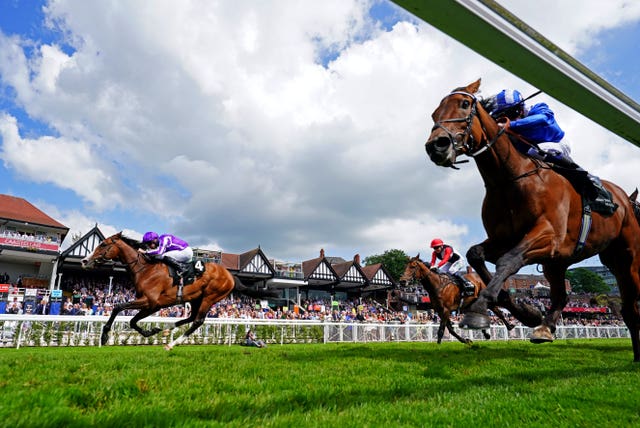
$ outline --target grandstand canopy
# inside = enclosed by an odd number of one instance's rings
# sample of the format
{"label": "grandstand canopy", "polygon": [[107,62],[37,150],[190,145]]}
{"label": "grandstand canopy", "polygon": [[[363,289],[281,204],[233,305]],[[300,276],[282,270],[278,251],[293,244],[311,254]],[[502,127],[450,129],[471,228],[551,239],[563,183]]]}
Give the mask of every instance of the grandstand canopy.
{"label": "grandstand canopy", "polygon": [[[461,0],[439,1],[411,0],[392,0],[397,4],[490,60],[628,141],[640,147],[640,105],[612,86],[495,2],[490,0]],[[451,82],[462,85],[470,82]]]}

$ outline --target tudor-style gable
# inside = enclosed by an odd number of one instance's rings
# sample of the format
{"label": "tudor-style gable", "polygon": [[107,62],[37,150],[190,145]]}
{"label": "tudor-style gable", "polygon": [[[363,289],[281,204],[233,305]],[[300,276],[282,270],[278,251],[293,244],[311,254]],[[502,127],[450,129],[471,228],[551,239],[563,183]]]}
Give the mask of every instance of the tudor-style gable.
{"label": "tudor-style gable", "polygon": [[80,260],[92,254],[95,249],[105,238],[104,236],[96,224],[92,229],[74,243],[66,250],[61,255],[61,259],[70,258],[78,259]]}

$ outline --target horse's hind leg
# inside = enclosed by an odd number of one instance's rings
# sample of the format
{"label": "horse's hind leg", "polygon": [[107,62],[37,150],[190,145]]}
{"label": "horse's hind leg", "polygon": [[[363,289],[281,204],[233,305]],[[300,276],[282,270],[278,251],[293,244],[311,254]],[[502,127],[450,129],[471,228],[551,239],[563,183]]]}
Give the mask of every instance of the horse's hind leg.
{"label": "horse's hind leg", "polygon": [[566,266],[555,266],[543,265],[544,274],[550,285],[550,289],[551,305],[549,310],[543,320],[541,325],[535,328],[531,334],[530,341],[534,343],[552,342],[554,340],[553,335],[555,331],[557,322],[567,302],[567,295],[565,287],[565,278]]}
{"label": "horse's hind leg", "polygon": [[165,350],[169,351],[175,346],[181,343],[193,333],[197,329],[204,323],[204,317],[198,317],[187,330],[184,334],[181,335],[165,346]]}
{"label": "horse's hind leg", "polygon": [[629,329],[634,357],[633,362],[640,362],[640,315],[637,301],[640,296],[640,268],[635,261],[640,255],[623,257],[623,256],[629,253],[625,251],[612,252],[608,251],[600,254],[600,259],[611,271],[615,276],[619,287],[622,303],[621,313],[626,326]]}
{"label": "horse's hind leg", "polygon": [[189,317],[184,318],[179,320],[175,323],[169,328],[164,331],[163,335],[168,335],[170,331],[183,325],[190,323],[194,321],[198,315],[198,313],[202,304],[202,298],[200,297],[189,302],[191,305],[191,311]]}
{"label": "horse's hind leg", "polygon": [[213,305],[202,305],[203,298],[199,298],[192,301],[192,306],[191,315],[187,318],[176,323],[174,327],[177,326],[192,322],[192,323],[185,333],[175,339],[165,346],[165,350],[170,351],[175,346],[181,343],[203,324],[209,309]]}

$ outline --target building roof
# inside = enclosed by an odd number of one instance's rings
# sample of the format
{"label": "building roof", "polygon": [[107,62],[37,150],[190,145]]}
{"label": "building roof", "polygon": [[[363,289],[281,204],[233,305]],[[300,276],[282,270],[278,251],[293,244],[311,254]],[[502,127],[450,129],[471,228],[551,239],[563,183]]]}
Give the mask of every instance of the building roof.
{"label": "building roof", "polygon": [[0,218],[1,218],[47,226],[69,230],[69,228],[49,216],[23,198],[0,194]]}

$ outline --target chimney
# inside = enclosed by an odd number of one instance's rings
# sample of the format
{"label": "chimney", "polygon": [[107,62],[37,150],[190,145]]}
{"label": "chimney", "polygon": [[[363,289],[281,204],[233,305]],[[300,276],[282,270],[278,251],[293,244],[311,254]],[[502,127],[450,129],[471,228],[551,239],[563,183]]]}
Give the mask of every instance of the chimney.
{"label": "chimney", "polygon": [[320,252],[320,258],[324,258],[325,256],[324,249],[321,249]]}
{"label": "chimney", "polygon": [[358,265],[360,265],[360,255],[358,254],[357,253],[354,257],[354,263]]}

